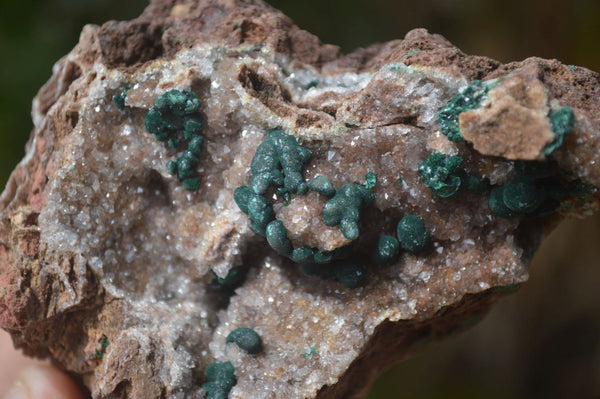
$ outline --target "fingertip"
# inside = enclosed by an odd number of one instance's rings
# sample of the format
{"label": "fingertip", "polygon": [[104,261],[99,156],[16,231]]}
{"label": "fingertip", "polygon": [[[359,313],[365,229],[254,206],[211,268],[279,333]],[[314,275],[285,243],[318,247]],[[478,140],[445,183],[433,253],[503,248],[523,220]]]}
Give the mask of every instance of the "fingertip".
{"label": "fingertip", "polygon": [[22,371],[18,378],[9,391],[5,394],[4,399],[83,399],[83,394],[75,382],[67,375],[63,372],[51,367],[42,365],[36,365],[29,367]]}

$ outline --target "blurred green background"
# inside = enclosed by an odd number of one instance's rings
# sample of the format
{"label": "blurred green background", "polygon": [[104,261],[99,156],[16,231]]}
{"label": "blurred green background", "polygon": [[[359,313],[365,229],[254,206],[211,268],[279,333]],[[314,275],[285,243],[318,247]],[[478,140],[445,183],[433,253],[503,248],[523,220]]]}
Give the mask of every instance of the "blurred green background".
{"label": "blurred green background", "polygon": [[[518,293],[501,301],[484,321],[466,333],[434,347],[388,371],[372,386],[371,398],[600,398],[600,220],[599,216],[584,220],[564,222],[541,247],[532,265],[530,282],[524,285]],[[325,42],[341,45],[345,52],[373,42],[401,38],[412,28],[422,27],[443,35],[467,53],[489,56],[504,62],[535,56],[558,59],[567,64],[574,64],[600,71],[600,0],[419,0],[273,0],[269,3],[285,12],[301,27],[318,35]],[[130,19],[139,14],[147,2],[140,0],[4,0],[0,14],[0,181],[4,184],[12,169],[24,154],[23,148],[32,126],[29,114],[32,100],[37,90],[50,77],[52,64],[75,45],[82,26],[88,23],[99,24],[110,19]]]}

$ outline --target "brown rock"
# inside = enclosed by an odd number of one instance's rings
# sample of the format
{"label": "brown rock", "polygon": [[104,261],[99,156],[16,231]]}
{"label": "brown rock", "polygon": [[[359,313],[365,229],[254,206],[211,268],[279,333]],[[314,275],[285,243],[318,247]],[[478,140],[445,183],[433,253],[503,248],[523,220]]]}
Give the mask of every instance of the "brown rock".
{"label": "brown rock", "polygon": [[[599,75],[580,67],[573,70],[554,61],[536,59],[505,65],[483,57],[467,56],[443,38],[420,29],[408,33],[405,39],[369,47],[347,55],[293,25],[287,17],[259,1],[203,0],[182,4],[167,0],[155,0],[137,20],[85,27],[75,49],[57,63],[52,77],[33,102],[34,127],[25,158],[15,170],[0,200],[0,322],[26,354],[49,357],[59,366],[80,376],[95,398],[203,397],[204,368],[212,362],[232,361],[237,379],[229,397],[358,398],[381,369],[414,353],[421,342],[459,332],[464,319],[484,314],[496,299],[528,279],[528,263],[538,242],[565,215],[585,215],[597,209],[600,178]],[[373,205],[361,210],[359,238],[351,242],[353,264],[362,266],[366,277],[361,287],[350,289],[331,278],[305,275],[294,262],[271,251],[265,239],[252,231],[249,219],[233,200],[234,189],[250,182],[252,158],[270,128],[282,128],[314,154],[301,172],[306,182],[319,174],[328,176],[337,190],[344,184],[363,184],[368,171],[377,174]],[[516,175],[514,159],[536,159],[550,138],[544,112],[558,105],[573,108],[577,123],[563,145],[550,156],[566,174],[554,177],[566,193],[548,213],[503,219],[488,208],[490,190],[464,191],[454,198],[440,198],[424,185],[418,166],[434,151],[463,157],[464,174],[486,178],[498,188]],[[204,145],[195,171],[202,181],[198,190],[190,193],[164,166],[185,148],[171,149],[144,130],[144,119],[155,98],[171,89],[193,90],[202,101]],[[292,196],[287,208],[274,190],[268,192],[277,219],[282,221],[295,248],[308,246],[327,251],[349,243],[337,226],[326,226],[321,219],[326,198],[315,192]],[[421,216],[431,236],[431,246],[421,254],[404,253],[388,267],[379,267],[369,258],[379,234],[394,235],[398,221],[408,213]],[[438,111],[474,79],[489,80],[504,77],[481,109],[460,115],[465,137],[474,144],[450,142],[439,133]],[[263,339],[265,351],[253,357],[224,339],[236,327],[252,327]],[[214,290],[213,274],[223,278],[234,268],[247,278],[235,291]],[[112,97],[129,85],[123,111],[113,106]],[[574,195],[577,181],[588,184],[583,196]],[[321,265],[320,271],[331,272],[331,265]]]}
{"label": "brown rock", "polygon": [[461,113],[459,117],[461,132],[466,141],[471,142],[476,150],[485,155],[497,156],[512,160],[541,160],[545,158],[544,149],[555,138],[548,116],[550,111],[545,87],[538,79],[527,79],[518,75],[512,75],[501,80],[494,88],[490,89],[489,95],[480,108]]}

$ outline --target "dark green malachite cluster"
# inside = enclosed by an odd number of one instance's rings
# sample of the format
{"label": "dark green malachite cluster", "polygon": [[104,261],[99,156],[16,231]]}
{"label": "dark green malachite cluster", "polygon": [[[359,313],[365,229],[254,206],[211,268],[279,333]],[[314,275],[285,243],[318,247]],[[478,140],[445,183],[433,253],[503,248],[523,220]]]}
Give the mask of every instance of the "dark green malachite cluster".
{"label": "dark green malachite cluster", "polygon": [[371,256],[372,260],[379,266],[385,266],[393,263],[398,259],[401,249],[411,253],[419,253],[425,251],[429,246],[431,242],[431,238],[429,232],[425,226],[423,221],[418,215],[406,215],[400,221],[397,226],[396,233],[397,238],[389,235],[381,235],[378,239],[372,251]]}
{"label": "dark green malachite cluster", "polygon": [[[445,135],[448,139],[455,142],[462,141],[463,139],[460,129],[459,117],[460,113],[479,108],[481,104],[487,97],[490,89],[494,86],[497,81],[483,82],[479,80],[474,80],[470,85],[439,111],[438,118],[441,133]],[[563,144],[565,136],[572,131],[575,125],[575,119],[574,114],[571,108],[567,106],[553,112],[548,116],[550,120],[555,139],[544,148],[544,154],[548,156]]]}
{"label": "dark green malachite cluster", "polygon": [[374,262],[378,265],[383,266],[388,265],[396,261],[400,253],[400,244],[396,237],[388,235],[381,235],[378,239],[372,251],[371,257]]}
{"label": "dark green malachite cluster", "polygon": [[292,244],[287,235],[287,231],[282,221],[278,220],[273,220],[267,227],[266,231],[266,235],[267,241],[272,248],[279,254],[283,256],[290,257],[294,249]]}
{"label": "dark green malachite cluster", "polygon": [[474,80],[467,88],[454,98],[445,106],[440,110],[438,119],[441,133],[445,135],[450,140],[455,142],[463,140],[459,125],[459,114],[479,107],[482,102],[486,99],[489,91],[490,85],[479,80]]}
{"label": "dark green malachite cluster", "polygon": [[377,178],[376,174],[372,172],[368,172],[365,176],[366,186],[367,189],[374,189],[377,183]]}
{"label": "dark green malachite cluster", "polygon": [[[322,222],[329,226],[338,226],[344,237],[354,241],[360,236],[359,225],[362,210],[374,203],[375,198],[371,190],[377,186],[377,176],[372,171],[365,175],[365,184],[349,183],[336,190],[328,176],[318,175],[306,184],[302,173],[304,166],[312,157],[312,153],[297,142],[296,138],[279,129],[270,130],[265,141],[258,146],[251,165],[252,176],[249,185],[238,187],[234,193],[234,199],[240,209],[250,217],[252,229],[266,238],[271,248],[279,254],[301,265],[303,271],[307,274],[333,278],[349,287],[359,286],[364,278],[364,270],[347,259],[353,254],[350,246],[327,252],[305,246],[295,249],[282,221],[275,219],[272,201],[266,196],[274,193],[284,199],[284,207],[290,201],[292,194],[303,195],[309,190],[319,193],[329,198],[323,209]],[[543,215],[558,209],[564,199],[575,192],[571,184],[556,178],[556,171],[549,170],[547,164],[538,162],[518,163],[516,177],[502,186],[490,187],[489,180],[463,170],[463,157],[434,152],[419,165],[419,173],[425,186],[441,198],[452,198],[466,191],[478,194],[489,194],[489,205],[492,211],[501,217],[530,216]],[[416,254],[425,251],[431,244],[431,237],[421,217],[414,215],[405,215],[398,223],[395,237],[391,235],[380,235],[371,251],[371,260],[377,265],[389,265],[397,260],[401,250]],[[445,107],[440,110],[439,119],[441,131],[452,141],[461,141],[459,113],[478,108],[495,82],[474,81]],[[557,139],[547,147],[547,155],[561,145],[566,135],[574,128],[574,117],[571,109],[565,106],[549,116]],[[398,184],[402,183],[402,178],[398,178]]]}
{"label": "dark green malachite cluster", "polygon": [[[205,370],[205,381],[202,387],[207,392],[206,399],[227,399],[232,388],[237,382],[234,366],[230,361],[220,363],[215,362],[208,365]],[[260,353],[263,349],[262,341],[259,335],[252,329],[245,327],[241,327],[230,332],[226,338],[226,343],[234,343],[243,350],[250,354],[254,355]]]}
{"label": "dark green malachite cluster", "polygon": [[127,91],[130,89],[130,85],[126,85],[121,91],[113,96],[113,102],[116,107],[120,110],[123,111],[126,107],[125,100],[127,95]]}
{"label": "dark green malachite cluster", "polygon": [[323,223],[329,226],[339,225],[341,231],[345,238],[352,240],[358,238],[359,234],[358,224],[360,217],[360,212],[362,208],[372,205],[374,201],[374,195],[367,187],[356,184],[347,184],[342,186],[330,200],[324,206],[322,219]]}
{"label": "dark green malachite cluster", "polygon": [[252,178],[250,182],[250,186],[256,194],[264,195],[270,187],[276,187],[279,195],[286,193],[292,193],[305,194],[308,189],[308,185],[304,181],[302,173],[303,165],[311,159],[312,155],[310,151],[299,144],[295,137],[287,134],[283,130],[275,129],[269,132],[267,139],[260,144],[257,149],[251,164]]}
{"label": "dark green malachite cluster", "polygon": [[272,221],[275,217],[272,207],[271,201],[263,195],[258,194],[248,186],[239,186],[234,192],[234,200],[242,212],[246,214],[250,217],[252,229],[257,233],[265,237],[268,223]]}
{"label": "dark green malachite cluster", "polygon": [[418,253],[424,251],[429,245],[431,240],[429,232],[425,226],[423,221],[419,216],[413,215],[407,215],[402,218],[397,227],[397,237],[403,250],[413,253]]}
{"label": "dark green malachite cluster", "polygon": [[426,161],[421,162],[419,166],[419,172],[426,187],[430,188],[437,196],[444,198],[449,198],[458,194],[462,185],[462,176],[464,173],[461,167],[463,160],[461,156],[448,156],[438,152],[433,152]]}
{"label": "dark green malachite cluster", "polygon": [[[503,218],[544,216],[569,206],[569,199],[583,195],[588,195],[594,188],[577,181],[570,181],[552,161],[516,161],[515,166],[515,177],[505,184],[490,188],[488,202],[490,211]],[[487,192],[490,187],[488,182],[473,175],[467,175],[461,167],[462,158],[458,156],[448,156],[434,152],[428,159],[420,164],[419,171],[425,185],[441,198],[450,198],[465,190],[480,194]],[[462,141],[459,123],[459,113],[478,108],[487,96],[494,83],[475,80],[462,92],[439,111],[440,131],[452,141]],[[549,156],[564,143],[565,137],[575,128],[575,116],[572,108],[565,106],[547,115],[556,138],[544,148],[544,155]]]}
{"label": "dark green malachite cluster", "polygon": [[[490,210],[497,215],[504,218],[510,218],[522,216],[529,217],[535,217],[547,215],[561,209],[561,203],[570,197],[577,196],[576,187],[584,187],[580,182],[569,182],[554,162],[546,161],[515,161],[515,177],[502,186],[496,186],[491,188],[487,179],[482,180],[478,176],[466,173],[461,166],[463,159],[459,156],[448,156],[434,151],[426,161],[420,162],[419,171],[425,185],[441,198],[451,198],[464,191],[470,191],[476,194],[485,194],[489,189],[489,198],[488,202]],[[557,118],[564,132],[570,127],[568,111],[564,111]]]}
{"label": "dark green malachite cluster", "polygon": [[226,343],[235,343],[239,347],[245,351],[250,354],[256,354],[260,353],[263,349],[263,344],[261,339],[259,335],[253,329],[246,327],[242,327],[234,330],[230,332],[226,338]]}
{"label": "dark green malachite cluster", "polygon": [[309,182],[308,185],[309,190],[317,192],[326,196],[331,197],[335,195],[336,191],[331,181],[328,177],[322,175],[318,175]]}
{"label": "dark green malachite cluster", "polygon": [[594,188],[577,181],[570,181],[564,177],[562,172],[555,162],[522,162],[515,162],[515,177],[502,186],[495,187],[491,190],[488,203],[491,211],[502,218],[510,218],[522,216],[527,217],[536,217],[545,216],[562,209],[563,204],[568,198],[584,196],[590,193]]}
{"label": "dark green malachite cluster", "polygon": [[267,224],[265,236],[269,244],[278,254],[286,257],[299,264],[311,264],[322,265],[329,264],[335,261],[347,258],[352,254],[351,248],[347,246],[330,251],[323,251],[305,246],[294,249],[292,244],[287,235],[287,231],[282,221],[276,219]]}
{"label": "dark green malachite cluster", "polygon": [[461,166],[463,161],[462,157],[458,156],[450,156],[437,152],[433,152],[426,161],[421,162],[419,166],[419,173],[426,187],[430,188],[436,195],[442,198],[451,198],[463,191],[471,191],[477,193],[483,193],[489,186],[488,182],[472,174],[467,174]]}
{"label": "dark green malachite cluster", "polygon": [[157,140],[167,142],[169,147],[176,148],[187,142],[187,149],[180,154],[176,161],[169,161],[166,166],[169,172],[175,174],[186,190],[195,191],[200,187],[200,180],[196,172],[196,168],[200,161],[199,157],[202,148],[203,138],[201,134],[203,127],[203,119],[200,113],[201,102],[193,91],[173,89],[155,98],[153,107],[147,112],[144,125],[147,131],[155,135]]}
{"label": "dark green malachite cluster", "polygon": [[563,144],[565,137],[575,128],[575,117],[573,111],[570,107],[563,107],[549,115],[552,129],[555,135],[555,139],[545,147],[544,152],[546,156],[548,156]]}
{"label": "dark green malachite cluster", "polygon": [[215,362],[208,365],[205,371],[205,381],[202,387],[207,392],[206,399],[227,399],[232,388],[237,382],[235,374],[235,370],[231,362],[227,361],[228,362],[219,363]]}
{"label": "dark green malachite cluster", "polygon": [[294,136],[288,135],[282,130],[278,129],[270,130],[267,137],[258,147],[251,163],[252,177],[249,186],[240,186],[234,192],[234,200],[241,210],[250,217],[253,230],[263,236],[267,236],[267,225],[274,220],[275,216],[272,207],[272,203],[265,195],[270,187],[275,188],[277,194],[283,196],[288,202],[290,193],[305,194],[309,188],[309,184],[305,183],[302,174],[303,165],[311,159],[313,153],[300,145]]}
{"label": "dark green malachite cluster", "polygon": [[104,356],[109,345],[109,341],[107,337],[103,334],[99,340],[98,341],[99,345],[100,343],[100,348],[95,350],[93,355],[92,356],[93,359],[102,359]]}
{"label": "dark green malachite cluster", "polygon": [[[372,204],[375,200],[372,192],[365,186],[357,184],[347,184],[336,190],[328,176],[318,175],[306,184],[302,172],[305,164],[311,159],[313,153],[300,145],[295,137],[279,129],[270,130],[267,137],[258,147],[251,164],[252,177],[248,186],[240,186],[234,192],[234,200],[240,209],[250,217],[252,230],[265,237],[270,246],[278,253],[302,265],[304,270],[323,269],[319,271],[319,275],[332,277],[349,287],[356,287],[362,280],[364,274],[361,268],[345,263],[337,262],[351,255],[351,248],[345,247],[330,251],[323,251],[308,247],[294,248],[282,221],[275,219],[272,202],[267,196],[269,189],[273,189],[276,194],[284,199],[284,206],[290,200],[291,194],[304,195],[310,190],[330,198],[325,205],[323,211],[323,222],[330,226],[340,225],[340,230],[345,237],[352,240],[358,238],[359,232],[358,227],[361,209]],[[367,186],[373,188],[376,183],[375,173],[368,173],[365,178]],[[336,265],[330,265],[333,261]]]}
{"label": "dark green malachite cluster", "polygon": [[347,258],[352,254],[351,247],[346,246],[329,251],[323,251],[304,246],[293,250],[291,258],[294,262],[302,264],[311,264],[324,265],[339,260]]}

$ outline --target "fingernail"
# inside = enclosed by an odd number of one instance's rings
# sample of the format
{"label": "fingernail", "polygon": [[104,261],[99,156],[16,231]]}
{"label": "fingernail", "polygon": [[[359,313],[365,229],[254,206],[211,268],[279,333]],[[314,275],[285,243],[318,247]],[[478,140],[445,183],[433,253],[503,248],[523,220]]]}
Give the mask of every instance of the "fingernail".
{"label": "fingernail", "polygon": [[54,368],[43,365],[34,365],[27,368],[21,372],[17,380],[11,389],[5,394],[4,399],[75,399],[82,398],[83,395],[78,386],[64,373]]}
{"label": "fingernail", "polygon": [[4,396],[4,399],[31,399],[30,391],[23,381],[19,378]]}
{"label": "fingernail", "polygon": [[52,382],[49,373],[51,373],[50,367],[34,365],[26,368],[20,373],[18,378],[14,384],[4,397],[6,399],[38,399],[40,393],[43,393],[52,388]]}

